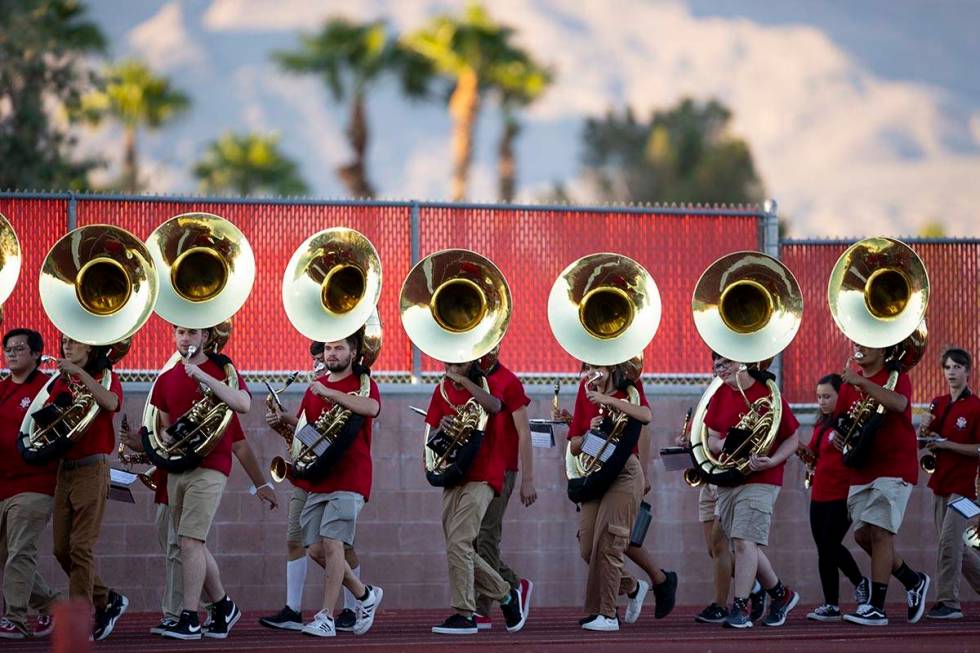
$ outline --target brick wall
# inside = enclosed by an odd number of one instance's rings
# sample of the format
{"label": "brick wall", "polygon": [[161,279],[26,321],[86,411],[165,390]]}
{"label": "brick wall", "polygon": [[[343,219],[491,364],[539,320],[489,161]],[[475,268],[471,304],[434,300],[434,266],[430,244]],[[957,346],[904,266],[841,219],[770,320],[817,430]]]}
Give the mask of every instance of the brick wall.
{"label": "brick wall", "polygon": [[[366,581],[384,586],[388,608],[448,606],[447,572],[441,528],[439,491],[426,485],[420,466],[421,418],[409,410],[409,405],[427,406],[428,396],[393,394],[384,399],[384,411],[375,424],[373,496],[359,520],[357,542]],[[538,502],[527,510],[514,498],[507,513],[502,551],[505,559],[520,574],[535,580],[537,605],[581,605],[586,569],[577,552],[575,507],[565,498],[562,448],[534,450]],[[236,464],[208,544],[218,561],[227,590],[246,610],[276,609],[284,603],[286,501],[289,486],[279,486],[280,509],[270,512],[248,493],[249,480]],[[679,472],[665,472],[658,459],[652,463],[652,490],[648,498],[654,509],[654,521],[647,538],[647,547],[661,565],[680,574],[679,604],[707,604],[711,595],[711,570],[697,516],[697,491],[686,487]],[[134,486],[136,505],[109,502],[97,553],[103,580],[129,596],[133,610],[158,610],[164,563],[156,543],[152,495],[141,486]],[[788,464],[785,487],[779,498],[768,554],[781,577],[800,591],[805,602],[816,603],[821,599],[800,467],[794,457]],[[934,572],[935,534],[931,519],[931,497],[923,476],[910,504],[896,547],[912,566]],[[696,396],[656,396],[652,394],[654,448],[668,445]],[[280,438],[266,429],[262,417],[264,403],[256,400],[245,422],[248,437],[263,465],[283,450]],[[66,578],[51,557],[50,527],[42,542],[41,570],[55,587],[67,587]],[[318,606],[322,596],[322,576],[311,568],[304,599],[306,608]],[[137,423],[145,397],[130,392],[125,407],[131,423]],[[528,407],[531,417],[546,415],[550,398],[540,396]],[[865,571],[869,560],[860,553],[855,557]],[[296,405],[299,395],[288,395],[287,404]],[[891,600],[901,598],[893,587]]]}

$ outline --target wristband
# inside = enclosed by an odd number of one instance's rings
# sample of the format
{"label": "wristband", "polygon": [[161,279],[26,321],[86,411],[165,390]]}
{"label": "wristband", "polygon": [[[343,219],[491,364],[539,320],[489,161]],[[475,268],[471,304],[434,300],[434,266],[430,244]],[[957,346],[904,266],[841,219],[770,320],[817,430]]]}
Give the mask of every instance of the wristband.
{"label": "wristband", "polygon": [[253,484],[250,488],[249,491],[252,496],[256,495],[259,489],[266,487],[272,488],[273,487],[270,482],[266,482],[261,485],[257,487]]}

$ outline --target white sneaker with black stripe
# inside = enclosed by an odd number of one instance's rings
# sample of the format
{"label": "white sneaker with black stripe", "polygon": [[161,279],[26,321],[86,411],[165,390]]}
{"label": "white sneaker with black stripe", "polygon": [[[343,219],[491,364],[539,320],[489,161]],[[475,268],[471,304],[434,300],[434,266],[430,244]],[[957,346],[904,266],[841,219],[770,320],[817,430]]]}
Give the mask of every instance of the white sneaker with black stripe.
{"label": "white sneaker with black stripe", "polygon": [[314,616],[313,621],[303,627],[302,632],[308,635],[320,637],[332,637],[336,636],[336,632],[334,620],[328,612],[322,610]]}
{"label": "white sneaker with black stripe", "polygon": [[884,611],[875,607],[870,604],[863,604],[858,607],[855,613],[843,615],[843,620],[848,622],[866,626],[883,626],[888,625],[888,619]]}
{"label": "white sneaker with black stripe", "polygon": [[356,619],[352,632],[356,635],[362,635],[368,632],[372,625],[375,617],[376,611],[382,600],[383,596],[383,592],[382,588],[368,585],[366,588],[368,592],[368,596],[362,601],[358,601],[355,609]]}

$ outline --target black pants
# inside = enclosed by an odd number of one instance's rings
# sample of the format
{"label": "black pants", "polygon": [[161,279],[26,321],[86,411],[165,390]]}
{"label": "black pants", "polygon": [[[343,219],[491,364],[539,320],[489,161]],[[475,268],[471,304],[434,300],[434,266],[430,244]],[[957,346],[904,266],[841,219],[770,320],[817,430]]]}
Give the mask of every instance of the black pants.
{"label": "black pants", "polygon": [[810,501],[810,519],[811,529],[818,552],[818,566],[825,603],[839,606],[839,583],[838,568],[855,586],[861,581],[862,575],[852,555],[842,542],[851,524],[848,513],[846,500],[824,502]]}

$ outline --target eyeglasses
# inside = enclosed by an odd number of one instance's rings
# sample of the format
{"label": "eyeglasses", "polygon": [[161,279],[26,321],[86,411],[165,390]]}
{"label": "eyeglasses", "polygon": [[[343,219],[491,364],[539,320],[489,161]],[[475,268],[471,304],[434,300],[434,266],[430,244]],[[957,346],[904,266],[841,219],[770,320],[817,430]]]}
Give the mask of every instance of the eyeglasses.
{"label": "eyeglasses", "polygon": [[23,345],[19,345],[17,346],[7,347],[3,349],[4,353],[7,355],[12,355],[21,353],[28,350],[28,347]]}

